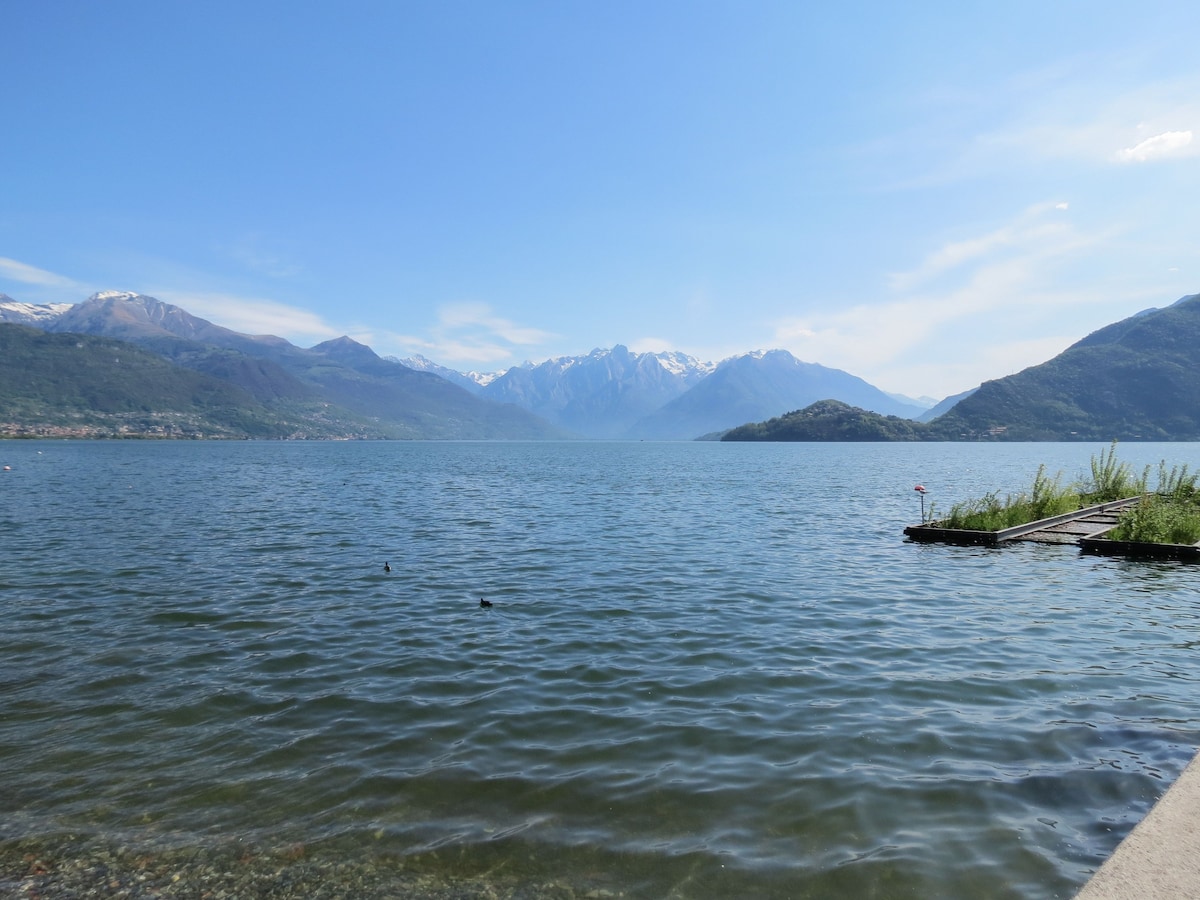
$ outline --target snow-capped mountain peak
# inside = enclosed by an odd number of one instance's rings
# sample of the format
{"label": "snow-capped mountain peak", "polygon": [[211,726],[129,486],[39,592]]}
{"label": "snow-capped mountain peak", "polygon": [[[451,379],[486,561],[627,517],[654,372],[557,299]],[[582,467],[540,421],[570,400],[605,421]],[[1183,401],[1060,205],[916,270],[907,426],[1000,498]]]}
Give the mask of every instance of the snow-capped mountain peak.
{"label": "snow-capped mountain peak", "polygon": [[141,296],[134,292],[111,290],[104,290],[93,294],[88,299],[94,301],[117,300],[133,300]]}
{"label": "snow-capped mountain peak", "polygon": [[413,370],[436,375],[470,391],[477,393],[504,373],[481,373],[473,371],[464,373],[453,370],[434,362],[418,353],[406,358],[386,357],[391,360],[397,362]]}
{"label": "snow-capped mountain peak", "polygon": [[689,377],[697,373],[707,374],[712,372],[716,367],[714,363],[708,362],[702,362],[687,354],[677,351],[662,351],[650,354],[664,370],[673,375],[681,377]]}

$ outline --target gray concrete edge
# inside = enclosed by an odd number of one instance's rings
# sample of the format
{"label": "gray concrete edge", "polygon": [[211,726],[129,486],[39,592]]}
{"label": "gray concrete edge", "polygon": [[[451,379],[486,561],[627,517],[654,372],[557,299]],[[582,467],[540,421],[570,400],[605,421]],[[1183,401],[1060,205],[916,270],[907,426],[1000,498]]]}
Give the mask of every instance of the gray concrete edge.
{"label": "gray concrete edge", "polygon": [[1145,817],[1118,846],[1114,852],[1076,896],[1074,900],[1180,900],[1184,898],[1200,898],[1200,754],[1196,755],[1181,774]]}

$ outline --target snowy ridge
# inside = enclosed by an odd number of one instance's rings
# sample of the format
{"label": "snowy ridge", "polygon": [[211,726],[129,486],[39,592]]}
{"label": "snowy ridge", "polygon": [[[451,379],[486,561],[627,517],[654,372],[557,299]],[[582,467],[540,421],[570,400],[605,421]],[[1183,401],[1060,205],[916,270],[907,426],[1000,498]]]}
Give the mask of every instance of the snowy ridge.
{"label": "snowy ridge", "polygon": [[650,354],[664,370],[673,375],[683,377],[699,372],[705,374],[711,373],[715,369],[717,364],[710,362],[702,362],[686,354],[676,351],[664,351]]}
{"label": "snowy ridge", "polygon": [[98,291],[87,299],[91,300],[133,300],[143,295],[132,292],[112,290]]}
{"label": "snowy ridge", "polygon": [[587,363],[602,363],[611,361],[619,365],[620,361],[630,356],[636,359],[652,361],[670,376],[683,379],[690,379],[709,374],[716,369],[718,364],[713,362],[702,362],[685,353],[677,351],[666,351],[632,355],[625,347],[619,345],[613,348],[597,348],[583,356],[561,356],[549,358],[539,363],[528,360],[507,370],[487,373],[474,370],[463,372],[446,367],[418,354],[405,358],[389,357],[411,369],[433,373],[449,380],[465,379],[480,387],[485,387],[515,371],[532,372],[536,370],[545,375],[551,374],[562,375]]}
{"label": "snowy ridge", "polygon": [[391,356],[385,358],[417,371],[433,374],[475,393],[499,377],[502,373],[459,372],[438,364],[419,354],[403,359]]}
{"label": "snowy ridge", "polygon": [[481,373],[473,370],[463,374],[469,379],[480,386],[485,387],[500,377],[504,373]]}
{"label": "snowy ridge", "polygon": [[75,304],[66,303],[44,304],[40,305],[26,303],[14,300],[6,295],[0,294],[0,321],[21,324],[41,325],[55,320]]}

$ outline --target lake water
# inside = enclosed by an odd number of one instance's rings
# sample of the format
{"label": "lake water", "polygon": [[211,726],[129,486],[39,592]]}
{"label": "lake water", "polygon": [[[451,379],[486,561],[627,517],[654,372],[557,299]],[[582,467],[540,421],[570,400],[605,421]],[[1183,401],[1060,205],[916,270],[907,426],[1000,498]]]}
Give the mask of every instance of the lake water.
{"label": "lake water", "polygon": [[[1072,547],[962,548],[906,543],[901,529],[920,520],[918,481],[940,508],[987,492],[1026,489],[1041,462],[1072,480],[1103,447],[1080,444],[337,443],[2,442],[0,450],[0,653],[0,842],[13,858],[117,848],[142,860],[193,854],[269,860],[279,880],[328,867],[333,879],[367,871],[380,892],[469,886],[479,896],[1069,898],[1178,775],[1200,743],[1200,566],[1082,556]],[[1200,444],[1122,444],[1117,455],[1134,463],[1200,463]]]}

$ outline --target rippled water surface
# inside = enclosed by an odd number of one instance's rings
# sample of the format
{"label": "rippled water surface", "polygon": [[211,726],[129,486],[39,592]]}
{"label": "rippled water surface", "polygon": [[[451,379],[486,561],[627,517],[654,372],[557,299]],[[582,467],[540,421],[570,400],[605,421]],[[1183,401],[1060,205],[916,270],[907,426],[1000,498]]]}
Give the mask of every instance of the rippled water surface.
{"label": "rippled water surface", "polygon": [[[1070,479],[1086,471],[1096,445],[751,445],[623,443],[138,443],[6,442],[0,454],[0,646],[0,840],[108,840],[147,849],[214,846],[297,847],[346,865],[505,880],[601,897],[1069,897],[1180,772],[1200,741],[1196,663],[1200,647],[1200,567],[1085,557],[1072,548],[1023,545],[997,550],[907,544],[901,529],[919,519],[917,481],[941,507],[986,492],[1023,490],[1041,462]],[[1126,445],[1118,453],[1135,463],[1199,463],[1197,445]]]}

